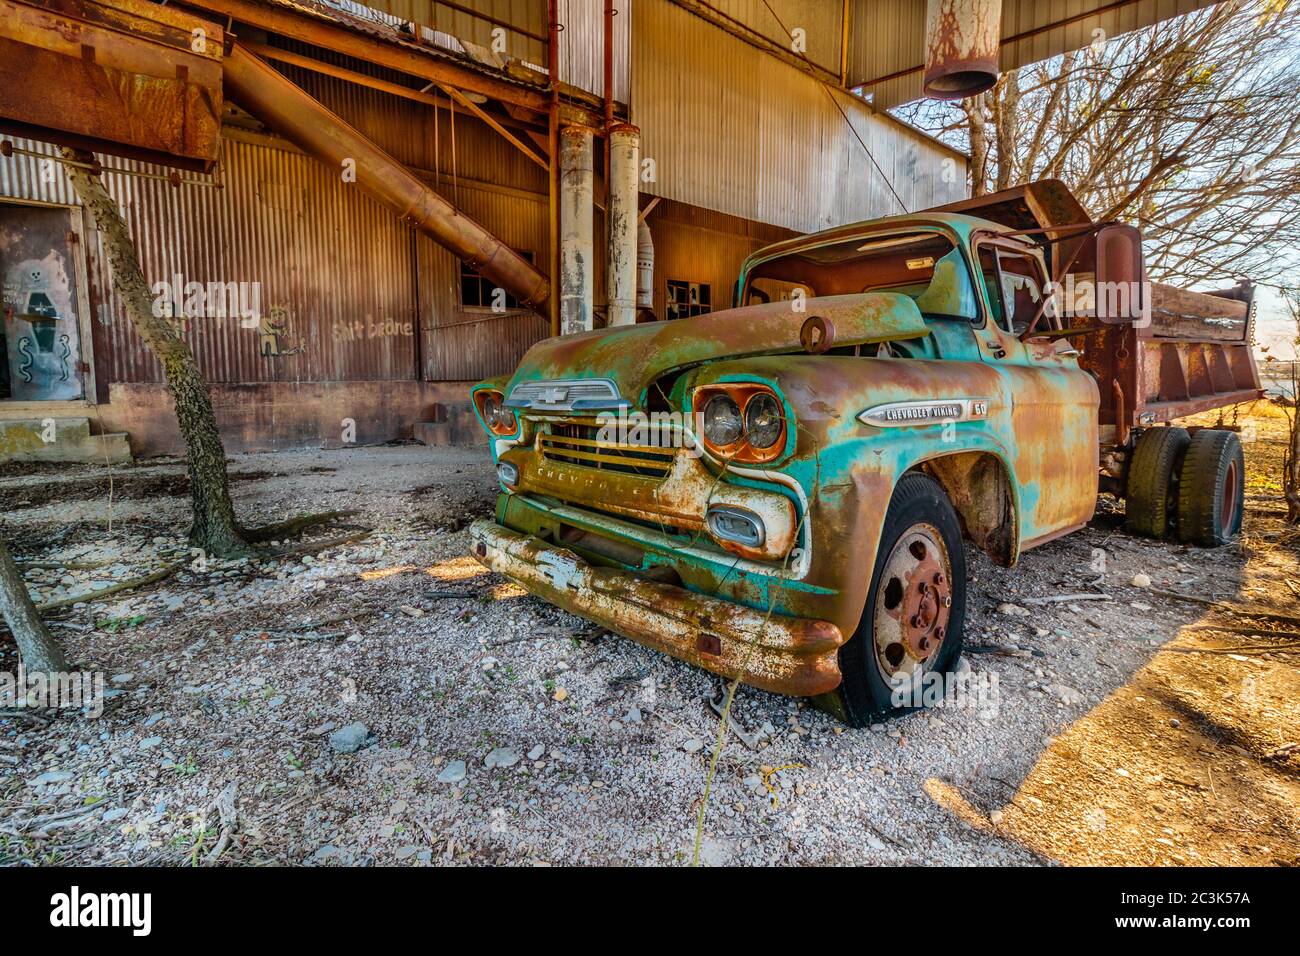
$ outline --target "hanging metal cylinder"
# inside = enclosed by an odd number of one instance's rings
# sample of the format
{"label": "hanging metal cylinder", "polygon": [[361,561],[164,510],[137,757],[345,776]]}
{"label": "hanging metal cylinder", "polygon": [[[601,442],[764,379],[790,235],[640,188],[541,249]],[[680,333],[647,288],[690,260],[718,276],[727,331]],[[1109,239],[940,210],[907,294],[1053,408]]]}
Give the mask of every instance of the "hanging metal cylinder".
{"label": "hanging metal cylinder", "polygon": [[635,324],[636,315],[640,144],[639,130],[632,125],[618,124],[608,132],[610,167],[609,196],[607,213],[608,231],[608,246],[606,264],[606,288],[608,307],[608,326]]}
{"label": "hanging metal cylinder", "polygon": [[941,100],[959,100],[978,94],[994,86],[998,77],[1001,27],[1002,0],[928,0],[926,22],[926,58],[922,91],[929,97]]}
{"label": "hanging metal cylinder", "polygon": [[560,133],[560,315],[562,336],[594,328],[593,315],[594,284],[593,147],[594,129],[574,125],[564,127]]}
{"label": "hanging metal cylinder", "polygon": [[640,220],[637,227],[636,282],[636,309],[654,310],[654,282],[655,250],[651,231],[646,221]]}

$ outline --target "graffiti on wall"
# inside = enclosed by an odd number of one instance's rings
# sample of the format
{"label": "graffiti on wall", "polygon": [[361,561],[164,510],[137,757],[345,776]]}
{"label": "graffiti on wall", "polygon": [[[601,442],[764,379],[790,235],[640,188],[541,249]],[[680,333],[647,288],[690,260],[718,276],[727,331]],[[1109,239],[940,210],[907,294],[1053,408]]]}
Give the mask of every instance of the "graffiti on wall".
{"label": "graffiti on wall", "polygon": [[80,345],[73,286],[70,279],[66,255],[52,248],[43,259],[24,259],[7,265],[3,279],[4,330],[11,397],[20,400],[48,400],[75,399],[82,397],[82,385],[78,371]]}
{"label": "graffiti on wall", "polygon": [[259,355],[264,358],[274,358],[296,354],[304,349],[301,344],[292,348],[286,347],[288,332],[288,309],[281,305],[272,305],[267,314],[259,317],[257,325],[259,340]]}

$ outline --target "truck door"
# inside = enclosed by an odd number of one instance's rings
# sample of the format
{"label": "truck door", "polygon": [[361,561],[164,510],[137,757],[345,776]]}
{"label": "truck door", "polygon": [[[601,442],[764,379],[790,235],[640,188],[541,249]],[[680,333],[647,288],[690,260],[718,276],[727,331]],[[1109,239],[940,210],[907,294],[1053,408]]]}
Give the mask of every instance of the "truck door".
{"label": "truck door", "polygon": [[[1029,248],[1008,240],[989,238],[977,243],[977,259],[986,307],[986,322],[974,332],[981,345],[982,359],[1006,375],[1012,400],[1012,433],[1010,438],[1021,502],[1020,529],[1022,550],[1077,528],[1091,518],[1096,504],[1098,465],[1098,388],[1092,376],[1080,369],[1072,349],[1064,339],[1022,339],[1048,288],[1040,257]],[[1040,320],[1037,328],[1056,327],[1055,313]]]}

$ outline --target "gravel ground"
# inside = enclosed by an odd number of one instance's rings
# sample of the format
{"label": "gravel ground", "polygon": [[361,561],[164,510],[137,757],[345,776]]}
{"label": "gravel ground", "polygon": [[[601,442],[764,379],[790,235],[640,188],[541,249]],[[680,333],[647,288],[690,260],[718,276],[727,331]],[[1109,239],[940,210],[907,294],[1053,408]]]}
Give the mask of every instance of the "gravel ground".
{"label": "gravel ground", "polygon": [[[104,673],[111,689],[102,717],[22,710],[0,717],[0,861],[147,864],[672,864],[689,862],[719,720],[708,704],[723,693],[721,680],[545,605],[465,558],[467,522],[490,511],[495,481],[483,451],[398,447],[240,456],[230,462],[237,510],[249,525],[327,508],[359,511],[314,540],[372,528],[371,537],[278,563],[186,569],[160,583],[55,616],[55,628],[77,666]],[[806,703],[742,687],[706,807],[701,856],[709,864],[1039,864],[1055,862],[1296,862],[1298,789],[1296,652],[1158,653],[1208,634],[1183,628],[1206,618],[1207,608],[1156,591],[1294,606],[1295,546],[1279,547],[1276,519],[1253,516],[1245,544],[1213,552],[1148,542],[1121,534],[1119,518],[1104,508],[1089,529],[1028,553],[1016,569],[1001,569],[972,552],[966,660],[974,678],[997,677],[997,700],[980,707],[931,707],[859,732]],[[188,504],[180,463],[157,461],[114,471],[112,504],[102,468],[0,470],[3,532],[18,560],[96,564],[87,570],[29,570],[34,597],[48,601],[158,568],[184,555]],[[1143,681],[1191,694],[1179,712],[1144,709]],[[1237,760],[1261,777],[1235,795],[1224,788]],[[1111,599],[1034,604],[1036,598],[1097,592]],[[1249,712],[1229,701],[1246,680],[1257,695]],[[1258,645],[1263,637],[1215,634],[1210,644]],[[13,643],[0,637],[0,672],[16,669]],[[1174,759],[1212,765],[1208,786],[1196,768],[1169,769]],[[1181,670],[1170,676],[1151,669],[1172,657]]]}

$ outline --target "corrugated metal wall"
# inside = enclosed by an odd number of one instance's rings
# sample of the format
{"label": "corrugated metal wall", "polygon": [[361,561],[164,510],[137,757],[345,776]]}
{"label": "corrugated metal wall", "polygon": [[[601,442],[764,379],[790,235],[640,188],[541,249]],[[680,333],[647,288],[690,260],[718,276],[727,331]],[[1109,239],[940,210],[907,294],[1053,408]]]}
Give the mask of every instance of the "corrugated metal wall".
{"label": "corrugated metal wall", "polygon": [[651,231],[655,247],[654,311],[661,319],[666,315],[666,285],[669,280],[710,284],[713,311],[729,308],[733,288],[741,264],[751,253],[768,244],[792,237],[795,233],[775,227],[744,221],[719,213],[667,201],[658,204],[646,219]]}
{"label": "corrugated metal wall", "polygon": [[689,0],[685,5],[697,4],[708,14],[733,21],[783,49],[791,51],[796,28],[802,29],[806,47],[803,54],[813,63],[836,77],[840,75],[843,5],[842,0]]}
{"label": "corrugated metal wall", "polygon": [[[416,244],[423,333],[424,377],[430,380],[465,380],[512,372],[529,346],[549,335],[549,319],[527,309],[494,314],[490,309],[464,308],[460,305],[461,263],[452,254],[423,235],[416,236]],[[467,214],[481,222],[497,224],[496,236],[518,251],[528,253],[544,268],[549,261],[547,198],[546,193],[503,192],[467,185],[460,190],[461,206]]]}
{"label": "corrugated metal wall", "polygon": [[[1111,0],[1004,0],[1002,30],[1003,40],[1078,17],[1083,18],[1001,47],[1001,70],[1009,70],[1091,44],[1094,29],[1103,29],[1107,36],[1114,36],[1210,5],[1216,0],[1137,0],[1098,14],[1091,11],[1114,5]],[[867,85],[875,103],[883,109],[921,97],[926,0],[853,0],[849,54],[849,86]],[[876,84],[869,81],[904,71],[911,71]]]}
{"label": "corrugated metal wall", "polygon": [[[633,121],[643,129],[642,157],[655,160],[657,181],[643,184],[643,191],[737,216],[805,232],[903,211],[826,92],[828,88],[803,72],[700,19],[669,0],[638,0],[634,7]],[[876,114],[849,94],[832,93],[909,211],[961,198],[965,195],[964,157],[893,120]],[[685,108],[686,103],[708,104],[706,108]]]}
{"label": "corrugated metal wall", "polygon": [[[106,173],[104,180],[132,229],[146,280],[259,283],[261,313],[268,316],[273,306],[286,331],[275,340],[280,355],[264,355],[260,330],[243,328],[235,317],[190,319],[185,333],[209,383],[310,382],[413,379],[422,369],[432,378],[470,378],[515,364],[527,345],[546,334],[545,321],[531,317],[482,324],[473,331],[450,328],[475,315],[459,306],[459,265],[452,255],[397,221],[391,210],[341,181],[341,176],[277,139],[228,128],[221,155],[221,189]],[[442,194],[511,245],[536,252],[538,263],[547,264],[545,174],[495,132],[461,112],[455,117],[456,163],[451,163],[452,116],[440,109],[435,136],[432,109],[335,79],[287,67],[283,71],[399,159],[428,176]],[[139,340],[112,289],[109,267],[94,237],[87,248],[93,305],[97,312],[96,370],[105,382],[161,383],[162,369]],[[0,161],[0,196],[71,205],[77,201],[60,165],[16,155]],[[166,170],[109,156],[106,165],[156,173]],[[49,145],[23,143],[25,147],[50,152]]]}
{"label": "corrugated metal wall", "polygon": [[[559,35],[561,81],[604,97],[604,0],[559,0],[559,19],[564,28]],[[626,103],[628,99],[628,32],[631,20],[629,9],[631,0],[616,0],[614,24],[614,85],[616,101]]]}
{"label": "corrugated metal wall", "polygon": [[[559,0],[558,15],[562,28],[559,40],[559,72],[562,81],[600,96],[604,95],[604,0]],[[548,61],[545,39],[548,31],[546,0],[459,0],[458,6],[472,9],[519,30],[506,29],[504,36],[507,54],[524,60],[544,69]],[[474,16],[431,0],[369,0],[367,5],[381,11],[449,34],[459,40],[491,49],[494,25],[490,20]],[[614,38],[615,99],[626,103],[628,91],[627,68],[629,11],[631,0],[615,0]]]}

